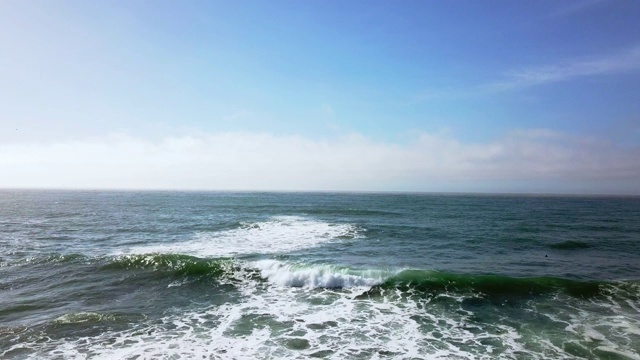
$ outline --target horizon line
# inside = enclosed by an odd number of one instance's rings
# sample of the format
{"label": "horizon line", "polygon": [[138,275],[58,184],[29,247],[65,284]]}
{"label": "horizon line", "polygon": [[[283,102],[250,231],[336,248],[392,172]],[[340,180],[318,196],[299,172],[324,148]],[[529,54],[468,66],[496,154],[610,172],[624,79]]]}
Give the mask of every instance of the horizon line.
{"label": "horizon line", "polygon": [[191,189],[169,188],[84,188],[27,187],[0,187],[0,192],[11,191],[44,191],[77,192],[132,192],[165,193],[169,192],[182,193],[286,193],[292,194],[296,193],[315,194],[360,194],[364,195],[368,194],[393,195],[449,195],[454,196],[458,195],[485,196],[512,196],[535,197],[597,197],[640,198],[640,194],[610,193],[563,193],[559,192],[555,193],[541,192],[520,192],[506,191],[502,192],[490,191],[434,191],[400,190],[302,190],[266,189]]}

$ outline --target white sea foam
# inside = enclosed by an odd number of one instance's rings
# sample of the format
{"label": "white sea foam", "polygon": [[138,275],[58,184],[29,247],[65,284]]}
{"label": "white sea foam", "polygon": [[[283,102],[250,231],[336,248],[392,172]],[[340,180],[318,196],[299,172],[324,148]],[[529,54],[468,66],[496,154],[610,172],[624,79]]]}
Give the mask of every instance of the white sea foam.
{"label": "white sea foam", "polygon": [[536,302],[528,311],[546,316],[564,336],[556,338],[542,331],[548,324],[540,323],[541,328],[519,326],[516,319],[475,314],[475,308],[466,306],[464,300],[483,301],[482,295],[472,299],[464,295],[441,294],[431,297],[412,294],[391,288],[382,288],[379,295],[362,298],[363,289],[384,279],[392,273],[368,273],[327,266],[308,266],[272,260],[244,262],[241,271],[251,272],[257,268],[266,282],[240,275],[233,283],[239,293],[238,299],[222,305],[174,309],[159,319],[141,319],[139,323],[124,331],[107,331],[91,336],[69,339],[39,339],[14,345],[11,350],[21,347],[35,351],[30,358],[106,359],[119,358],[156,359],[189,359],[193,358],[234,359],[307,358],[314,356],[336,359],[353,358],[490,359],[528,358],[532,359],[563,358],[611,356],[640,360],[634,346],[638,341],[628,330],[634,326],[622,312],[632,308],[615,307],[599,298],[590,303],[598,311],[585,311],[584,299],[570,298]]}
{"label": "white sea foam", "polygon": [[251,263],[251,266],[260,270],[262,276],[271,282],[280,286],[304,287],[315,288],[341,288],[368,287],[382,283],[387,278],[396,272],[377,270],[358,271],[349,269],[330,266],[299,266],[275,260],[261,260]]}
{"label": "white sea foam", "polygon": [[[616,296],[608,295],[591,300],[587,303],[582,299],[567,297],[553,299],[562,305],[562,312],[555,308],[550,313],[548,309],[539,312],[553,321],[564,325],[564,329],[568,334],[566,343],[573,343],[575,347],[580,348],[582,353],[587,353],[594,357],[610,357],[634,359],[640,360],[640,355],[637,351],[639,342],[637,325],[640,313],[624,299],[629,296],[633,297],[637,296],[637,286],[626,290],[624,286],[609,284],[606,288],[607,292],[616,294]],[[558,357],[569,355],[563,352],[558,352]]]}
{"label": "white sea foam", "polygon": [[596,352],[604,356],[609,357],[614,354],[617,358],[621,358],[633,360],[640,360],[640,355],[630,351],[626,351],[620,350],[610,346],[599,346],[596,348]]}
{"label": "white sea foam", "polygon": [[243,223],[240,227],[228,230],[211,232],[196,232],[192,239],[181,243],[163,244],[153,244],[130,248],[124,252],[137,254],[148,253],[174,253],[187,254],[202,257],[209,257],[230,256],[246,254],[260,254],[283,253],[312,247],[344,237],[351,238],[363,237],[357,227],[351,224],[336,224],[295,216],[279,216],[263,222]]}
{"label": "white sea foam", "polygon": [[[431,299],[405,298],[394,291],[375,299],[357,300],[356,296],[363,292],[360,288],[344,289],[311,289],[304,287],[275,286],[248,280],[239,289],[243,296],[243,301],[170,314],[158,321],[146,321],[127,331],[102,333],[98,335],[71,340],[49,341],[44,350],[42,344],[22,344],[40,349],[32,358],[55,357],[74,359],[93,359],[134,358],[142,359],[167,358],[260,359],[281,358],[308,358],[313,356],[336,359],[355,358],[489,359],[502,355],[507,358],[523,348],[518,344],[519,335],[516,330],[506,325],[469,325],[473,313],[454,309],[462,305],[458,301],[445,306],[430,303]],[[498,350],[490,341],[504,345]]]}

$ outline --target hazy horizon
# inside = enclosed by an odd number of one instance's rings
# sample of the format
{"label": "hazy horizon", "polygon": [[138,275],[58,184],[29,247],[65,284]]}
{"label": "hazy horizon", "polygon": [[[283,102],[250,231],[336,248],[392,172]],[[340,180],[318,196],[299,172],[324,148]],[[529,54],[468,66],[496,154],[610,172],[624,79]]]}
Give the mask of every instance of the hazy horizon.
{"label": "hazy horizon", "polygon": [[547,197],[606,198],[638,198],[640,195],[633,194],[611,193],[567,193],[519,192],[493,192],[471,191],[467,192],[445,191],[406,191],[384,190],[375,191],[357,190],[283,190],[261,189],[197,189],[165,188],[72,188],[22,187],[8,187],[4,188],[0,188],[0,192],[24,191],[29,192],[84,192],[107,193],[111,192],[116,193],[120,192],[125,193],[129,192],[134,193],[196,193],[211,194],[215,193],[226,194],[310,194],[346,195],[350,194],[357,195],[374,195],[378,194],[383,195],[417,195],[450,196],[460,196],[531,197]]}

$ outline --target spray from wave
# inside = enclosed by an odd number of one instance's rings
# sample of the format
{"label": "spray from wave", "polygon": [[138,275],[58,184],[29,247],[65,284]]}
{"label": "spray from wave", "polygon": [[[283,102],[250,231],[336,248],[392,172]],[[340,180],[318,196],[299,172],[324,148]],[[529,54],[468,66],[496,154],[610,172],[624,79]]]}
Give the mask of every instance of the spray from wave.
{"label": "spray from wave", "polygon": [[319,266],[307,266],[300,264],[290,264],[275,260],[260,260],[250,265],[260,270],[262,276],[278,286],[317,288],[341,288],[368,287],[382,283],[388,277],[393,273],[382,270],[356,270],[344,267],[331,266],[327,265]]}

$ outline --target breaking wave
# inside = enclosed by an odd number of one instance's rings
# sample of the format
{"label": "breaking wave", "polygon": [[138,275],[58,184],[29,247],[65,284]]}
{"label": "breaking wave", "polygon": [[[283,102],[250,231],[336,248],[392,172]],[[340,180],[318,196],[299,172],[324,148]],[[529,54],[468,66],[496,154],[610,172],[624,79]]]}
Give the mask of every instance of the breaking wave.
{"label": "breaking wave", "polygon": [[241,222],[238,227],[221,231],[196,232],[192,239],[181,243],[163,244],[154,244],[131,248],[126,253],[135,254],[160,253],[178,253],[201,257],[219,257],[258,254],[284,253],[318,246],[324,243],[339,240],[346,240],[364,237],[356,226],[349,224],[341,224],[331,223],[295,216],[279,216],[263,222]]}

